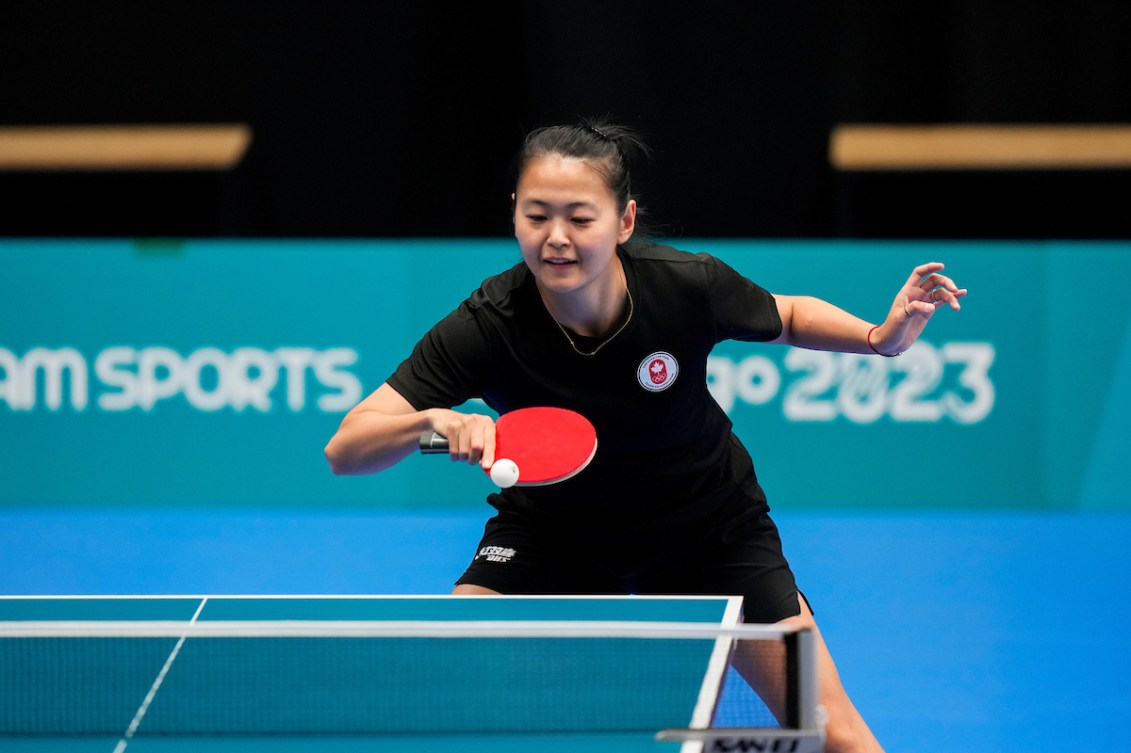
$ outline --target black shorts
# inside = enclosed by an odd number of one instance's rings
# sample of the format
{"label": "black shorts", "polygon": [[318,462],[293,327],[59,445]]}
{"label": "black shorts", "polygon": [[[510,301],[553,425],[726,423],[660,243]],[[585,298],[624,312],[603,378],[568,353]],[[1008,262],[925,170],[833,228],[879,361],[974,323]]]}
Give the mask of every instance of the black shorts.
{"label": "black shorts", "polygon": [[617,539],[600,538],[533,524],[519,513],[502,511],[488,522],[472,563],[456,583],[483,587],[505,594],[573,594],[738,595],[744,598],[744,621],[751,623],[770,623],[799,614],[798,591],[792,571],[784,557],[776,525],[767,514],[746,515],[727,526],[693,535],[659,547],[640,541],[640,534],[627,533]]}

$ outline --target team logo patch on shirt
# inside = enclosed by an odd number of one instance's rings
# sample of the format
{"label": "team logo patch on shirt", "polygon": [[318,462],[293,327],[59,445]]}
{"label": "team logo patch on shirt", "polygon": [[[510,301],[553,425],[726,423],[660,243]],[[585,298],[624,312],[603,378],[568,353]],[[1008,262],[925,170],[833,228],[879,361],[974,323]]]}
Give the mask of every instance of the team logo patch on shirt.
{"label": "team logo patch on shirt", "polygon": [[660,392],[671,386],[675,381],[679,372],[679,365],[675,358],[669,353],[660,351],[653,353],[645,358],[638,368],[638,380],[642,387],[651,392]]}

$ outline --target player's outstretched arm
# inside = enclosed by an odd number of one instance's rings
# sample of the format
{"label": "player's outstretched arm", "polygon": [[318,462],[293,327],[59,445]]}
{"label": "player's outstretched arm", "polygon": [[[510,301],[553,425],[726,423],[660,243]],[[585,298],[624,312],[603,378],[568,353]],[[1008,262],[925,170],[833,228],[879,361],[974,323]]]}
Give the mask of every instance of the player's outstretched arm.
{"label": "player's outstretched arm", "polygon": [[807,296],[775,296],[783,327],[781,334],[774,342],[812,349],[855,353],[893,355],[904,351],[917,340],[929,320],[940,306],[948,305],[956,311],[960,309],[959,300],[967,294],[967,290],[958,288],[950,278],[939,273],[944,267],[943,263],[934,262],[918,266],[897,294],[883,324],[873,325],[823,300]]}
{"label": "player's outstretched arm", "polygon": [[449,439],[452,460],[483,464],[487,468],[494,459],[494,424],[491,418],[483,415],[463,413],[444,408],[434,408],[418,411],[399,393],[386,383],[353,408],[345,417],[324,451],[333,473],[340,475],[352,475],[374,473],[391,467],[418,449],[421,433],[434,430]]}

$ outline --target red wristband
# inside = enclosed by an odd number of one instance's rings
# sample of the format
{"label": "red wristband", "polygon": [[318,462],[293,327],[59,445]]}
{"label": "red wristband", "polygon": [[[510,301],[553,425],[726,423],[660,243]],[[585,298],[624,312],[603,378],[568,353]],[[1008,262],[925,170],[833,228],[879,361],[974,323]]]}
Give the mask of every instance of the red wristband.
{"label": "red wristband", "polygon": [[872,343],[871,339],[873,332],[878,329],[880,325],[876,325],[869,330],[866,337],[867,343],[873,352],[883,357],[895,357],[900,355],[903,353],[886,354],[879,351]]}

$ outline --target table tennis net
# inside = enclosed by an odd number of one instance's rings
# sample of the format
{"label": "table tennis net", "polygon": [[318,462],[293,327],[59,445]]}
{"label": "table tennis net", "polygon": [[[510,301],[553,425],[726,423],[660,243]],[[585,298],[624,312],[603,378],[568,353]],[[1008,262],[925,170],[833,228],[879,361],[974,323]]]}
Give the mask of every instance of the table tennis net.
{"label": "table tennis net", "polygon": [[[615,630],[600,626],[578,633],[577,622],[557,631],[545,624],[500,623],[492,627],[429,626],[429,635],[389,634],[390,624],[332,623],[310,625],[255,623],[157,627],[152,623],[92,623],[44,627],[7,625],[0,637],[0,735],[120,735],[132,725],[138,735],[236,735],[596,732],[655,731],[669,727],[708,726],[776,727],[797,713],[798,682],[790,633],[752,628],[725,630],[641,623]],[[751,691],[736,669],[752,679],[762,697]]]}

